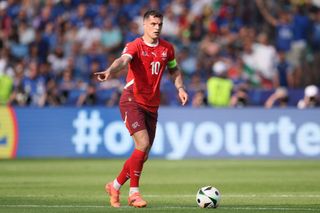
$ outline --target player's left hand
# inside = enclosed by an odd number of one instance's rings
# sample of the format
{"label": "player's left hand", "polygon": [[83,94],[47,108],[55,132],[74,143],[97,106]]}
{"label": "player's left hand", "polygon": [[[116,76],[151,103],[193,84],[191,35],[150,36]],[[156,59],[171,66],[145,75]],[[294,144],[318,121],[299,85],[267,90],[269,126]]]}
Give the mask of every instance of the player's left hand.
{"label": "player's left hand", "polygon": [[179,94],[178,94],[182,105],[184,106],[187,102],[188,100],[188,95],[184,88],[180,88],[179,90]]}

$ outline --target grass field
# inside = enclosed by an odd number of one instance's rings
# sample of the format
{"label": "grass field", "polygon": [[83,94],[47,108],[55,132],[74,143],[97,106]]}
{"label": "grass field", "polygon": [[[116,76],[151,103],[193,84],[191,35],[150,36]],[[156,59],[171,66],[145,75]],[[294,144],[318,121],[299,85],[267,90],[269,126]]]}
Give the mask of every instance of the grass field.
{"label": "grass field", "polygon": [[[148,202],[148,207],[143,209],[136,209],[127,206],[126,200],[128,191],[128,183],[123,187],[121,200],[124,206],[119,209],[113,209],[109,207],[104,188],[104,184],[113,178],[122,166],[123,160],[95,159],[65,159],[61,160],[47,159],[39,160],[0,160],[0,212],[8,213],[13,212],[42,212],[46,213],[55,212],[209,212],[276,212],[320,212],[320,161],[302,160],[217,160],[197,160],[169,161],[152,159],[145,164],[144,173],[141,180],[141,191]],[[221,206],[216,209],[201,209],[196,206],[195,196],[198,188],[206,185],[212,185],[218,188],[222,194]]]}

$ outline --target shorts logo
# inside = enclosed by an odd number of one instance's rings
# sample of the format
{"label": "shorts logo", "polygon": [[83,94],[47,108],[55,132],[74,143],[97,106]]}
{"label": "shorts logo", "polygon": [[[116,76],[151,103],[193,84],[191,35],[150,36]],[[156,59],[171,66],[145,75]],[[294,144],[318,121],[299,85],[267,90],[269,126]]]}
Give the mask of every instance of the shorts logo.
{"label": "shorts logo", "polygon": [[135,129],[140,126],[138,122],[137,121],[132,124],[132,128]]}
{"label": "shorts logo", "polygon": [[15,113],[13,109],[9,107],[0,107],[0,159],[5,158],[14,158],[16,155],[17,140],[18,136],[17,131],[17,125],[15,115]]}

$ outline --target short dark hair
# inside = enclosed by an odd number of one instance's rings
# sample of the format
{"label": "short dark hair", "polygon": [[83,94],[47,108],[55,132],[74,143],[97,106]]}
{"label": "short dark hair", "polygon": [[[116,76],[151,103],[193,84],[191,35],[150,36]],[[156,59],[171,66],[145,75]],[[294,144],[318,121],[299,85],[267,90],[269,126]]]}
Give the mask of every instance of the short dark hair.
{"label": "short dark hair", "polygon": [[163,19],[163,15],[160,11],[156,10],[147,10],[149,11],[145,12],[143,19],[143,20],[147,19],[151,16],[156,17],[162,19]]}

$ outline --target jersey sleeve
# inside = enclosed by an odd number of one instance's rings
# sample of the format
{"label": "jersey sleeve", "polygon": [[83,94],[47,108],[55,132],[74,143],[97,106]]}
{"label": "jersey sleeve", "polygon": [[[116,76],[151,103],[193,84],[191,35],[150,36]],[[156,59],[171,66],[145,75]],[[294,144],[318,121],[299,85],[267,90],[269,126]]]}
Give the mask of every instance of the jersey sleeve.
{"label": "jersey sleeve", "polygon": [[137,48],[135,43],[134,42],[130,42],[129,44],[128,42],[123,50],[121,55],[126,55],[130,57],[132,59],[134,58],[137,52]]}

